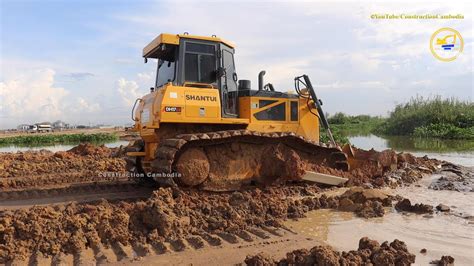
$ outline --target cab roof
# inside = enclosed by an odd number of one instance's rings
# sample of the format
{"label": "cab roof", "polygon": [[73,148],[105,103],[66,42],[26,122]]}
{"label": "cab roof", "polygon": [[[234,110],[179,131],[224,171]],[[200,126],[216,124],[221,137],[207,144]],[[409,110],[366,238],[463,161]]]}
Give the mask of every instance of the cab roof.
{"label": "cab roof", "polygon": [[181,38],[201,40],[211,41],[215,42],[219,42],[231,47],[234,48],[234,45],[231,43],[215,36],[201,36],[185,34],[173,34],[163,33],[158,36],[146,46],[143,50],[143,57],[148,58],[157,58],[157,54],[159,53],[158,49],[161,44],[179,45],[180,39]]}

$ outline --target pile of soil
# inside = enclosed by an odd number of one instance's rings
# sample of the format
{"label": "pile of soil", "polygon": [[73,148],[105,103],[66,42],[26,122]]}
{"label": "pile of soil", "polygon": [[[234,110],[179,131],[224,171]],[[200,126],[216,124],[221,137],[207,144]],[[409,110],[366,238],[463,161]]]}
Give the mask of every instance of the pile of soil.
{"label": "pile of soil", "polygon": [[252,266],[263,265],[352,265],[409,265],[415,262],[415,255],[409,252],[405,243],[396,239],[392,243],[385,242],[381,244],[374,240],[365,237],[360,239],[358,250],[354,250],[346,252],[341,252],[335,251],[332,247],[319,245],[314,247],[310,250],[304,249],[300,249],[287,253],[286,257],[278,261],[263,253],[252,256],[247,256],[245,263]]}
{"label": "pile of soil", "polygon": [[393,188],[403,185],[411,184],[418,181],[424,176],[442,171],[445,167],[437,168],[443,163],[435,159],[431,159],[427,157],[416,157],[409,153],[396,153],[392,150],[387,150],[380,152],[372,150],[368,151],[357,149],[356,156],[359,156],[359,159],[349,159],[352,163],[353,169],[347,172],[319,165],[305,166],[305,169],[313,171],[347,178],[349,179],[344,186],[362,186],[370,188],[374,187],[378,188],[387,186]]}
{"label": "pile of soil", "polygon": [[30,209],[0,212],[0,262],[5,262],[15,258],[24,258],[28,252],[40,252],[46,255],[53,256],[59,253],[74,254],[85,248],[96,248],[99,243],[108,247],[117,242],[127,245],[141,245],[145,243],[161,247],[163,242],[180,243],[183,239],[198,235],[204,238],[210,233],[225,237],[246,236],[245,230],[251,230],[256,227],[283,227],[282,220],[290,218],[302,218],[307,211],[323,208],[331,208],[336,209],[342,206],[341,202],[353,201],[354,211],[370,217],[383,215],[382,205],[391,204],[390,197],[375,191],[368,192],[362,190],[350,191],[340,197],[328,197],[324,195],[319,197],[307,196],[315,193],[319,189],[309,186],[296,185],[264,188],[254,188],[239,192],[227,193],[212,193],[201,191],[164,188],[157,189],[148,200],[129,202],[125,201],[113,202],[103,201],[91,204],[70,204],[63,206],[34,207]]}
{"label": "pile of soil", "polygon": [[104,146],[96,146],[89,144],[82,144],[68,151],[60,151],[55,153],[44,150],[37,152],[31,151],[12,153],[0,153],[0,189],[11,189],[31,187],[40,187],[48,185],[89,181],[96,181],[115,180],[116,176],[107,175],[106,173],[126,173],[124,159],[116,155],[115,149],[110,149]]}
{"label": "pile of soil", "polygon": [[74,147],[67,151],[67,152],[72,153],[83,156],[89,156],[87,155],[102,157],[109,157],[113,151],[104,145],[97,146],[89,143],[82,143]]}
{"label": "pile of soil", "polygon": [[397,203],[395,206],[395,210],[409,212],[420,214],[427,214],[425,213],[432,214],[433,212],[433,207],[434,206],[421,203],[414,204],[412,205],[410,201],[410,200],[405,198]]}
{"label": "pile of soil", "polygon": [[442,256],[441,259],[432,261],[431,260],[430,264],[433,264],[441,266],[449,266],[454,265],[454,261],[456,260],[452,257],[448,255],[449,256]]}

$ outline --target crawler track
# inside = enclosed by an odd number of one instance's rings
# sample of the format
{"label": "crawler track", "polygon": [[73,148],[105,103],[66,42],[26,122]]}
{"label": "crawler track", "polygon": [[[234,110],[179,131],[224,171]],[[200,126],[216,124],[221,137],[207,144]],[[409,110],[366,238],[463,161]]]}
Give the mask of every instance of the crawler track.
{"label": "crawler track", "polygon": [[317,142],[306,139],[291,132],[262,133],[246,130],[228,130],[222,131],[191,134],[180,134],[172,138],[162,140],[155,154],[156,159],[150,162],[144,162],[138,167],[132,165],[128,170],[142,169],[146,172],[169,174],[178,174],[171,175],[174,179],[155,177],[155,181],[169,183],[174,181],[189,186],[201,185],[208,190],[232,190],[247,182],[254,181],[265,183],[281,178],[292,178],[297,179],[305,165],[314,164],[344,170],[348,169],[347,156],[338,148],[325,146]]}

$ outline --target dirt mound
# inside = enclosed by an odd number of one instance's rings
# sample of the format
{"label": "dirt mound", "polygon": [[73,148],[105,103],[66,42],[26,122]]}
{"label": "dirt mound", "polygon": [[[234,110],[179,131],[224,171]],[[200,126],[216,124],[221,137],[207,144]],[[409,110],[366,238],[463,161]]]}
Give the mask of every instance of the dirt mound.
{"label": "dirt mound", "polygon": [[328,246],[319,245],[314,247],[310,250],[304,249],[297,250],[287,253],[286,257],[277,262],[269,256],[261,253],[254,256],[247,256],[245,263],[252,266],[261,265],[409,265],[415,262],[415,255],[408,252],[407,248],[404,242],[396,239],[391,243],[385,242],[380,245],[377,241],[365,237],[360,239],[358,250],[354,250],[346,252],[339,252]]}
{"label": "dirt mound", "polygon": [[346,211],[350,211],[355,212],[357,216],[366,218],[377,217],[381,217],[384,215],[384,211],[383,207],[388,207],[392,206],[392,201],[394,198],[393,196],[389,195],[382,191],[377,189],[364,189],[360,187],[353,187],[340,196],[338,197],[339,201],[339,210]]}
{"label": "dirt mound", "polygon": [[430,264],[433,264],[441,266],[447,266],[454,265],[454,261],[455,261],[453,257],[449,256],[442,256],[441,259],[432,261],[431,260]]}
{"label": "dirt mound", "polygon": [[77,146],[74,147],[67,151],[69,153],[73,153],[77,155],[83,156],[94,155],[92,156],[106,157],[110,156],[112,150],[104,146],[106,145],[96,146],[95,145],[88,143],[82,143]]}
{"label": "dirt mound", "polygon": [[395,206],[396,210],[410,212],[420,214],[431,213],[429,214],[433,213],[433,206],[425,204],[419,203],[412,205],[410,201],[410,200],[405,198],[397,203]]}
{"label": "dirt mound", "polygon": [[12,153],[0,153],[0,189],[4,190],[31,187],[40,187],[65,183],[83,182],[90,181],[115,180],[116,176],[107,175],[107,173],[122,173],[125,177],[125,163],[123,158],[113,156],[113,150],[103,146],[94,146],[90,144],[82,144],[68,151],[60,151],[55,153],[48,151],[42,151],[36,152],[32,151]]}
{"label": "dirt mound", "polygon": [[265,253],[261,252],[256,255],[252,256],[247,256],[245,260],[246,265],[259,266],[261,266],[274,265],[278,263],[271,257]]}

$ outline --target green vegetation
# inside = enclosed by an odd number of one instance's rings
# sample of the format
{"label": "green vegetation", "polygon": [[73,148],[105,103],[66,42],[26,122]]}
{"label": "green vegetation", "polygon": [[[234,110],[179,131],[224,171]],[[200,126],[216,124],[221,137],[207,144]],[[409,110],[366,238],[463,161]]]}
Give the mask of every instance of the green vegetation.
{"label": "green vegetation", "polygon": [[[348,143],[348,136],[361,135],[368,135],[372,133],[378,126],[384,122],[383,118],[366,115],[361,115],[353,116],[347,115],[339,112],[327,118],[330,125],[332,132],[336,142],[343,144]],[[328,142],[329,140],[326,130],[323,128],[320,129],[321,141],[324,142]]]}
{"label": "green vegetation", "polygon": [[380,134],[393,135],[408,135],[420,137],[427,137],[449,139],[474,139],[474,103],[467,101],[461,101],[453,98],[447,99],[443,99],[439,96],[431,98],[427,98],[419,97],[413,98],[407,103],[397,105],[388,119],[377,128],[376,132]]}
{"label": "green vegetation", "polygon": [[86,134],[81,133],[77,134],[35,134],[18,136],[10,137],[0,138],[0,145],[9,145],[28,146],[54,144],[66,144],[84,142],[90,142],[94,143],[101,142],[109,142],[118,140],[118,135],[111,133],[102,133]]}
{"label": "green vegetation", "polygon": [[[331,130],[333,134],[333,136],[336,142],[340,144],[344,144],[349,143],[349,139],[348,139],[347,135],[342,134],[338,129],[331,127]],[[320,128],[320,142],[327,143],[331,142],[330,141],[327,132],[324,128]]]}

